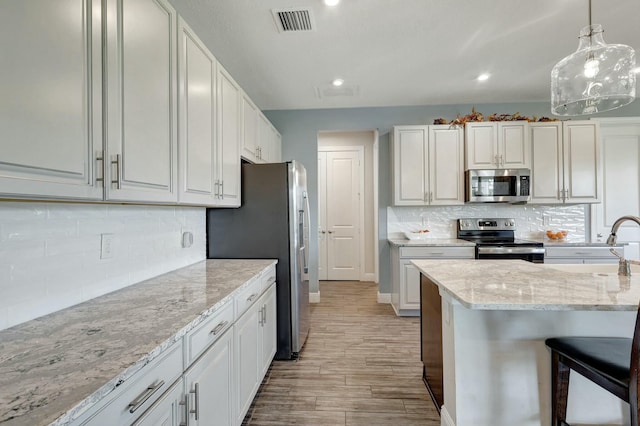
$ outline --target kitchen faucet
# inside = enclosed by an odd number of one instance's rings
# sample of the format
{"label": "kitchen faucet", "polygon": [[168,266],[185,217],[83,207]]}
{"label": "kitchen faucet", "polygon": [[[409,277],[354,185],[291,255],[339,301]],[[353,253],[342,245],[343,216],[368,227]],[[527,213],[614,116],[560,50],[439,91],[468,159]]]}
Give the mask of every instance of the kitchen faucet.
{"label": "kitchen faucet", "polygon": [[[615,245],[617,241],[617,232],[622,223],[626,221],[632,221],[640,226],[640,217],[636,216],[622,216],[615,221],[612,227],[611,233],[607,240],[607,244],[611,246]],[[640,262],[635,260],[630,260],[624,259],[623,255],[617,252],[614,248],[610,248],[610,251],[619,258],[619,266],[618,275],[629,276],[631,275],[630,264],[640,265]]]}

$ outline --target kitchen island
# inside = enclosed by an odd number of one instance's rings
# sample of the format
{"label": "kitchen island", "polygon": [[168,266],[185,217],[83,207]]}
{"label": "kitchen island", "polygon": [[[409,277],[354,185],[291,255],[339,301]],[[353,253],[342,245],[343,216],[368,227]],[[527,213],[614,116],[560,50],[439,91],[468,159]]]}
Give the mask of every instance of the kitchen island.
{"label": "kitchen island", "polygon": [[[422,275],[423,351],[426,380],[433,385],[431,391],[442,398],[441,424],[449,426],[551,425],[551,368],[550,355],[544,343],[545,338],[552,336],[632,336],[640,292],[640,273],[627,277],[617,276],[617,265],[538,265],[519,260],[413,260]],[[569,396],[568,421],[572,424],[625,424],[629,406],[572,372]],[[437,370],[441,369],[442,389],[438,389]],[[437,325],[434,315],[439,315],[441,327]]]}

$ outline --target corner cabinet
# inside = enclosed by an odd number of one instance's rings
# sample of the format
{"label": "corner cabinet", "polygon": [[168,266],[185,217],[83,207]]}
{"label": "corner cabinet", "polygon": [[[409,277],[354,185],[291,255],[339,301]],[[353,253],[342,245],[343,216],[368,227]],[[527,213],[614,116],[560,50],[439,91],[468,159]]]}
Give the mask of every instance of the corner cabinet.
{"label": "corner cabinet", "polygon": [[569,121],[563,122],[530,123],[530,129],[532,168],[532,190],[530,203],[551,204],[574,203],[595,203],[600,202],[602,180],[599,153],[599,123],[595,121]]}
{"label": "corner cabinet", "polygon": [[529,123],[525,121],[510,121],[508,122],[471,122],[465,124],[465,147],[466,169],[497,169],[530,168],[530,146],[528,129]]}
{"label": "corner cabinet", "polygon": [[403,246],[391,245],[391,278],[392,282],[391,297],[391,304],[397,316],[418,316],[420,312],[420,272],[410,261],[414,259],[473,259],[475,255],[475,246]]}
{"label": "corner cabinet", "polygon": [[393,127],[392,144],[393,182],[393,204],[399,206],[450,205],[464,204],[463,167],[463,128],[444,125],[433,126],[397,126]]}
{"label": "corner cabinet", "polygon": [[0,87],[3,109],[2,137],[0,141],[0,198],[103,200],[102,171],[102,136],[101,27],[101,0],[88,0],[60,3],[46,0],[30,0],[27,5],[22,2],[3,2],[0,20],[4,34],[15,36],[1,38],[0,45],[4,66],[0,68]]}
{"label": "corner cabinet", "polygon": [[177,25],[176,12],[166,0],[149,0],[129,1],[107,0],[105,9],[106,35],[105,47],[106,51],[105,75],[106,87],[106,132],[107,154],[105,160],[106,199],[113,201],[138,201],[168,203],[176,203],[178,194],[177,175],[177,97],[176,60]]}

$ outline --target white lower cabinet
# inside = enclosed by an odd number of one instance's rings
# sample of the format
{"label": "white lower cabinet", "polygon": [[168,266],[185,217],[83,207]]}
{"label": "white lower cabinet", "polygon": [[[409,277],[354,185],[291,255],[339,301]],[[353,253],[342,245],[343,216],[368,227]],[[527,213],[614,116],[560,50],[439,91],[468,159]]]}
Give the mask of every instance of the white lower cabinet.
{"label": "white lower cabinet", "polygon": [[184,376],[185,392],[185,410],[188,414],[187,424],[194,426],[206,425],[221,426],[234,425],[233,396],[232,398],[234,386],[233,377],[234,366],[233,333],[230,329],[213,346],[208,349],[202,357],[188,369]]}
{"label": "white lower cabinet", "polygon": [[277,343],[275,265],[235,294],[233,298],[224,304],[212,315],[187,333],[183,338],[142,368],[103,399],[70,424],[75,425],[100,426],[104,425],[169,426],[187,425],[194,426],[240,426],[275,355]]}
{"label": "white lower cabinet", "polygon": [[423,246],[405,247],[391,246],[391,267],[392,279],[391,300],[392,306],[398,316],[420,316],[420,274],[417,268],[410,261],[414,259],[473,259],[475,256],[475,248],[472,246]]}
{"label": "white lower cabinet", "polygon": [[[610,263],[618,263],[619,259],[615,255],[610,252],[610,246],[578,246],[550,247],[545,247],[545,257],[544,262],[550,264],[587,264]],[[614,246],[615,250],[622,255],[624,255],[624,246]]]}
{"label": "white lower cabinet", "polygon": [[249,408],[265,374],[270,365],[276,350],[276,320],[275,283],[271,283],[264,295],[246,311],[242,318],[237,321],[235,326],[234,349],[237,355],[236,378],[237,388],[236,393],[237,397],[236,406],[236,424],[241,424]]}
{"label": "white lower cabinet", "polygon": [[137,426],[177,426],[184,424],[183,419],[186,413],[182,407],[183,397],[183,380],[179,380],[132,425]]}

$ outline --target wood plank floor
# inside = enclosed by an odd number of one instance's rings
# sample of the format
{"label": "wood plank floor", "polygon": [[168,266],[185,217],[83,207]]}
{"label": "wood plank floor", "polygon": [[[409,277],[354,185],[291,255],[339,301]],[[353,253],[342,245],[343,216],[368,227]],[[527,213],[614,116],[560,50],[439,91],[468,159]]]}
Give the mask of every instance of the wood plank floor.
{"label": "wood plank floor", "polygon": [[320,283],[321,303],[311,305],[311,325],[308,339],[297,361],[274,361],[243,424],[248,425],[411,425],[432,426],[440,425],[440,418],[421,379],[419,318],[398,318],[390,305],[376,303],[377,285],[373,283],[332,281]]}

